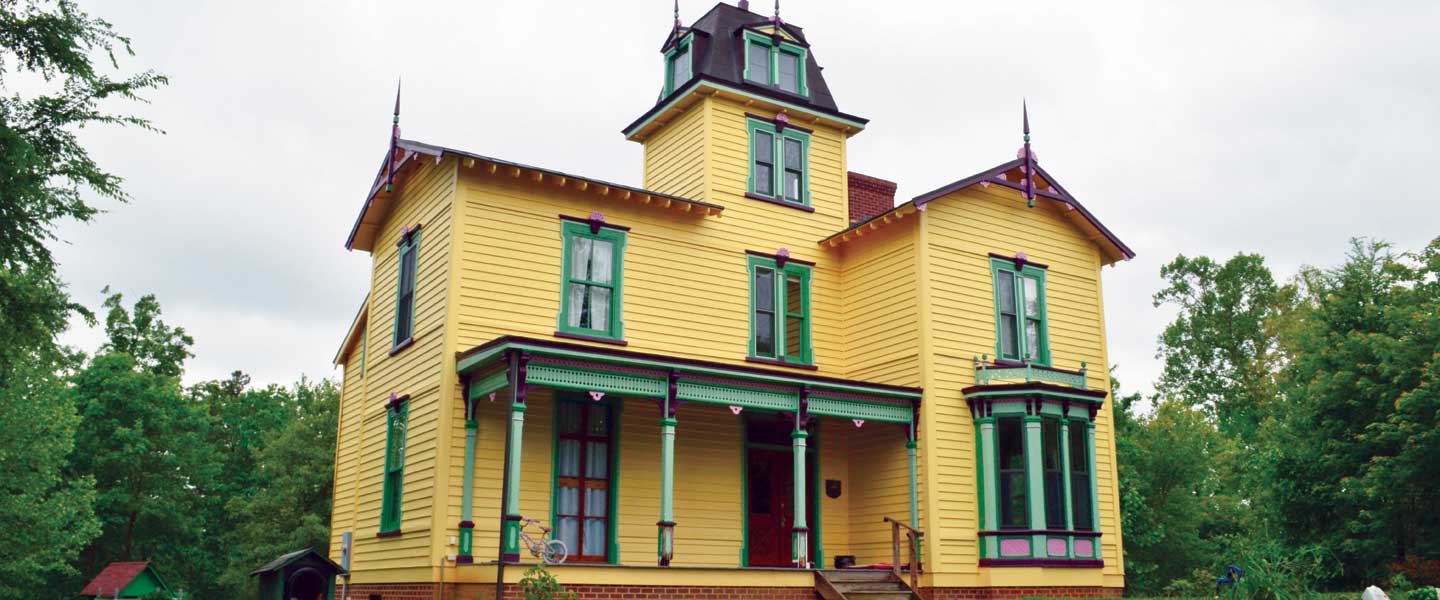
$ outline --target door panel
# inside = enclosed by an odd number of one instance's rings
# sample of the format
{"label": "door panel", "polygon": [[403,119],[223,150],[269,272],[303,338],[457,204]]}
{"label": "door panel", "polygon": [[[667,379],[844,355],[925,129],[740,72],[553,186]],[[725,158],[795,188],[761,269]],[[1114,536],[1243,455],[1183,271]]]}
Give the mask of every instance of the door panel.
{"label": "door panel", "polygon": [[751,448],[747,452],[748,499],[747,497],[749,566],[783,567],[791,565],[791,548],[793,493],[793,474],[788,454],[779,451]]}

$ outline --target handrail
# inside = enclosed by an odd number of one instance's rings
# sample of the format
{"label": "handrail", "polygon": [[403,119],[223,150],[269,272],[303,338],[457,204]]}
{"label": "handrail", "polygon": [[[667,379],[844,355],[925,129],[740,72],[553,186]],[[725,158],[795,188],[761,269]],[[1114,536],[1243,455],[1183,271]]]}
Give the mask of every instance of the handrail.
{"label": "handrail", "polygon": [[883,522],[891,523],[892,535],[892,572],[896,579],[904,582],[901,567],[901,558],[900,529],[905,527],[909,550],[909,587],[913,593],[918,587],[918,574],[923,570],[919,557],[919,544],[924,532],[889,516],[883,518]]}

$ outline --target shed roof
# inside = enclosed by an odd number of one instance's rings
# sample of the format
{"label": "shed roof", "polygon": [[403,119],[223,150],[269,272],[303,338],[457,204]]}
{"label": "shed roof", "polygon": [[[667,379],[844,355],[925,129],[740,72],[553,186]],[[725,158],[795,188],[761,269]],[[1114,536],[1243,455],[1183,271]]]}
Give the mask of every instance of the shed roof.
{"label": "shed roof", "polygon": [[293,563],[308,556],[313,556],[317,559],[331,566],[338,572],[344,573],[344,569],[324,555],[312,548],[305,548],[305,549],[294,551],[280,556],[251,573],[252,576],[268,572],[280,570]]}
{"label": "shed roof", "polygon": [[108,565],[88,583],[80,593],[81,596],[101,596],[107,594],[115,595],[127,586],[138,576],[148,568],[148,561],[143,562],[115,562]]}

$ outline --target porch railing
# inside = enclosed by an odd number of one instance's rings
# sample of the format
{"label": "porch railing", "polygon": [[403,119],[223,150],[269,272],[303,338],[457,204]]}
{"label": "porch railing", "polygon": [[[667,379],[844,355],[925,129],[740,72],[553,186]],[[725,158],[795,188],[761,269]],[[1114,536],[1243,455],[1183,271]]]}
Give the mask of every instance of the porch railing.
{"label": "porch railing", "polygon": [[909,565],[909,584],[912,591],[918,588],[918,575],[922,569],[919,557],[919,545],[924,532],[891,517],[884,517],[883,521],[891,524],[892,534],[892,572],[898,580],[904,581],[901,564],[901,528],[906,529]]}

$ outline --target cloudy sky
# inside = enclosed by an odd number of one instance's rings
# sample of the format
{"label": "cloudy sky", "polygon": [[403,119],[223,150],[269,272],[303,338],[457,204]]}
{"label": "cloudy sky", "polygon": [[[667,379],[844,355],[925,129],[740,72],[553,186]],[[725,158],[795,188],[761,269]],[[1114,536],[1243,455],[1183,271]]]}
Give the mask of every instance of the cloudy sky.
{"label": "cloudy sky", "polygon": [[[1342,260],[1350,236],[1375,236],[1411,250],[1440,234],[1440,212],[1429,177],[1440,163],[1440,57],[1433,42],[1440,25],[1440,3],[1315,1],[1168,3],[784,0],[783,17],[805,29],[841,110],[872,119],[868,129],[849,143],[850,169],[898,181],[902,200],[1012,158],[1019,143],[1020,98],[1029,98],[1036,151],[1043,165],[1140,255],[1104,272],[1111,359],[1128,389],[1147,389],[1158,372],[1154,340],[1170,315],[1151,306],[1160,266],[1178,253],[1224,257],[1240,252],[1261,252],[1283,278],[1304,264],[1329,265]],[[369,256],[342,247],[387,140],[396,78],[404,76],[403,130],[407,137],[633,185],[641,182],[641,146],[624,141],[618,130],[651,106],[661,86],[660,42],[670,26],[670,0],[473,0],[461,2],[177,2],[88,0],[81,3],[134,39],[137,55],[121,67],[157,69],[173,79],[138,110],[166,131],[89,130],[84,135],[102,165],[125,177],[133,203],[113,205],[91,225],[62,227],[62,271],[79,301],[98,306],[105,284],[129,294],[157,293],[170,322],[184,326],[197,340],[186,380],[214,379],[238,368],[267,384],[334,375],[329,363],[365,292]],[[688,24],[713,4],[681,0],[681,17]],[[66,339],[92,349],[101,336],[82,328]]]}

